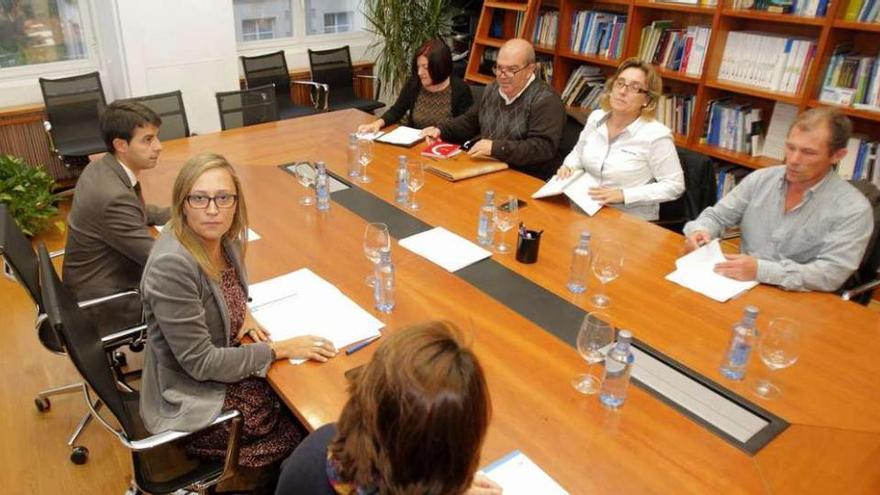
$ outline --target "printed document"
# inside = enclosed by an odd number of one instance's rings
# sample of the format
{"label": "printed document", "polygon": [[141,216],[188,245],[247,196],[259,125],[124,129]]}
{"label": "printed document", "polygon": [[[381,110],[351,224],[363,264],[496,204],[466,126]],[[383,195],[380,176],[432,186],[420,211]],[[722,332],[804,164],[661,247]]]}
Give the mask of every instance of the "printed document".
{"label": "printed document", "polygon": [[425,138],[421,137],[421,130],[405,126],[398,126],[397,128],[376,138],[377,143],[378,142],[403,146],[409,147]]}
{"label": "printed document", "polygon": [[598,210],[602,208],[602,204],[592,199],[589,195],[588,190],[592,187],[597,187],[598,185],[594,179],[582,170],[573,170],[572,175],[564,179],[560,179],[555,175],[543,186],[539,190],[532,194],[532,198],[538,199],[553,196],[564,193],[567,196],[590,216],[594,215]]}
{"label": "printed document", "polygon": [[[251,301],[248,305],[256,321],[268,331],[273,341],[280,341],[304,335],[315,335],[328,339],[339,349],[371,337],[379,335],[384,323],[352,301],[337,288],[307,268],[299,270],[249,286]],[[306,360],[290,360],[296,365]]]}
{"label": "printed document", "polygon": [[441,227],[436,228],[413,235],[399,241],[399,245],[435,263],[451,273],[491,256],[491,252],[484,249],[474,243],[451,232]]}
{"label": "printed document", "polygon": [[717,238],[707,244],[676,260],[676,270],[668,275],[666,279],[707,296],[719,302],[724,302],[752,288],[757,285],[757,281],[739,281],[713,272],[715,264],[726,261]]}
{"label": "printed document", "polygon": [[514,451],[493,463],[483,470],[484,474],[502,487],[504,495],[532,495],[536,494],[547,495],[565,495],[569,494],[560,485],[524,454],[519,451]]}

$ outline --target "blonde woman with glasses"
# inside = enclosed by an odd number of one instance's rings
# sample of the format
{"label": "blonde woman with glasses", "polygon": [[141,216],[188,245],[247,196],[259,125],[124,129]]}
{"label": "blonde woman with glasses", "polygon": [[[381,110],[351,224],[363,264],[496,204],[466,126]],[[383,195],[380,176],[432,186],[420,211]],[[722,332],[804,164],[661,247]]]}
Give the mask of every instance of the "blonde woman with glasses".
{"label": "blonde woman with glasses", "polygon": [[631,58],[624,61],[605,85],[605,91],[600,101],[600,109],[591,113],[575,147],[564,160],[557,173],[558,178],[566,178],[575,170],[583,170],[597,185],[589,189],[590,196],[595,200],[647,220],[657,220],[659,213],[659,203],[674,200],[684,192],[684,178],[670,129],[655,119],[657,103],[662,91],[662,80],[651,65],[636,58]]}
{"label": "blonde woman with glasses", "polygon": [[[188,161],[179,173],[173,186],[171,220],[155,244],[147,261],[141,285],[145,318],[148,328],[141,391],[140,412],[147,429],[153,434],[168,430],[194,431],[205,427],[224,410],[239,409],[244,419],[239,461],[240,471],[258,486],[273,486],[279,461],[288,455],[304,436],[304,429],[283,406],[264,378],[275,359],[306,358],[323,362],[337,353],[330,341],[313,336],[306,336],[273,343],[264,331],[255,326],[247,313],[247,279],[244,262],[247,227],[247,206],[236,171],[221,155],[201,154]],[[228,434],[224,425],[191,436],[186,448],[190,455],[212,459],[224,459]],[[247,334],[256,342],[245,345],[240,340]]]}

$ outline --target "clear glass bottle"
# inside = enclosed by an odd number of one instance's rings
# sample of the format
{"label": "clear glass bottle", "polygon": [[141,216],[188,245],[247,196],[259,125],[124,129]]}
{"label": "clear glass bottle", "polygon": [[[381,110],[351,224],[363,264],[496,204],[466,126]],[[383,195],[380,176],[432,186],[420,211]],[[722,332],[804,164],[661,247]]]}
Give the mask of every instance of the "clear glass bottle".
{"label": "clear glass bottle", "polygon": [[325,163],[321,161],[316,163],[317,171],[317,175],[315,185],[316,190],[317,206],[317,210],[328,210],[330,206],[329,179],[327,172]]}
{"label": "clear glass bottle", "polygon": [[580,235],[579,241],[575,248],[573,249],[569,280],[566,286],[572,292],[577,294],[585,292],[587,288],[588,277],[591,272],[591,250],[589,244],[591,237],[589,231],[583,231]]}
{"label": "clear glass bottle", "polygon": [[404,155],[399,155],[398,160],[398,165],[396,177],[395,198],[395,202],[401,204],[407,204],[409,200],[409,195],[407,171],[407,157]]}
{"label": "clear glass bottle", "polygon": [[374,294],[375,306],[377,310],[383,313],[390,313],[393,309],[395,305],[395,291],[394,268],[391,259],[391,253],[390,249],[382,249],[380,252],[380,259],[375,268],[375,277]]}
{"label": "clear glass bottle", "polygon": [[614,348],[610,351],[605,359],[605,370],[599,396],[601,402],[606,406],[612,408],[618,408],[625,402],[634,358],[631,348],[632,338],[631,332],[627,330],[619,330],[618,338]]}
{"label": "clear glass bottle", "polygon": [[750,356],[757,338],[757,328],[755,324],[759,311],[756,306],[747,306],[744,310],[743,318],[733,326],[731,337],[727,350],[724,355],[720,370],[724,377],[735,380],[740,380],[744,377]]}
{"label": "clear glass bottle", "polygon": [[349,136],[349,140],[348,144],[347,153],[348,177],[352,178],[359,178],[361,175],[361,167],[358,155],[358,138],[356,133],[351,133]]}
{"label": "clear glass bottle", "polygon": [[491,246],[494,241],[495,223],[494,225],[495,207],[494,201],[495,199],[495,193],[491,190],[487,190],[485,194],[485,199],[483,204],[481,205],[478,219],[477,240],[478,244],[482,246]]}

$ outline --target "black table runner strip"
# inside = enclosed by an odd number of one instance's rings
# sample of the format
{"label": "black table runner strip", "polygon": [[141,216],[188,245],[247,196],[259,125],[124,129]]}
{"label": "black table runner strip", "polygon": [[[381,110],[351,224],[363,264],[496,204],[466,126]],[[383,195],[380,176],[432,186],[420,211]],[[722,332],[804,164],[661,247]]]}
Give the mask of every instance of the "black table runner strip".
{"label": "black table runner strip", "polygon": [[[585,314],[584,310],[488,257],[453,273],[535,324],[576,349],[577,334]],[[740,396],[639,340],[634,338],[634,345],[643,352],[647,353],[693,380],[764,419],[769,423],[747,442],[742,442],[635,378],[632,379],[638,386],[674,408],[716,435],[752,456],[790,425],[786,421],[752,402]],[[329,173],[333,178],[347,185],[348,189],[332,193],[333,200],[370,222],[381,222],[388,225],[390,234],[398,240],[431,229],[431,226],[393,205],[354,185],[350,181],[335,174]],[[282,164],[281,169],[294,174]]]}

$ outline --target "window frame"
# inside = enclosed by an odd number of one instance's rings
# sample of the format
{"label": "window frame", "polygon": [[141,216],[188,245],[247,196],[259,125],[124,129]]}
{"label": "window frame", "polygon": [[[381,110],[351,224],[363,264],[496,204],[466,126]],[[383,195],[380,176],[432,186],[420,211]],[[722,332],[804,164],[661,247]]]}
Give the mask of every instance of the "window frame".
{"label": "window frame", "polygon": [[12,81],[30,78],[49,77],[59,77],[73,73],[81,73],[99,70],[101,57],[100,48],[95,31],[95,24],[92,14],[92,0],[76,0],[79,7],[84,37],[83,41],[86,47],[88,54],[86,58],[73,60],[23,65],[14,67],[0,67],[0,82]]}

